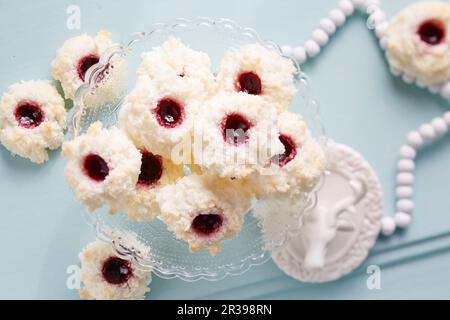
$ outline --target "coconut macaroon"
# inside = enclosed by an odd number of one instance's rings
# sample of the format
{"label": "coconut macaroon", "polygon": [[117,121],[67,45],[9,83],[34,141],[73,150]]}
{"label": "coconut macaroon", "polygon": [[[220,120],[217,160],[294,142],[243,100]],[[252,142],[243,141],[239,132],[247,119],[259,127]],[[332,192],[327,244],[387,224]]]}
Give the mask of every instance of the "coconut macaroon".
{"label": "coconut macaroon", "polygon": [[112,44],[112,34],[108,31],[102,30],[94,37],[84,34],[66,40],[61,48],[57,50],[56,56],[52,63],[52,73],[54,78],[60,81],[66,99],[73,99],[75,92],[85,81],[85,74],[90,67],[99,62],[100,58]]}
{"label": "coconut macaroon", "polygon": [[64,137],[64,131],[66,127],[66,113],[64,101],[50,81],[42,80],[24,81],[11,85],[3,95],[0,102],[0,141],[12,154],[27,158],[36,163],[42,163],[48,160],[48,153],[47,149],[57,149],[61,144]]}
{"label": "coconut macaroon", "polygon": [[139,67],[137,73],[139,76],[144,75],[150,77],[155,83],[157,87],[162,84],[169,83],[175,88],[179,88],[183,91],[190,92],[199,99],[206,98],[211,92],[215,85],[214,75],[211,72],[211,64],[209,56],[205,53],[193,50],[182,43],[180,39],[171,37],[160,46],[155,48],[151,51],[143,53],[141,56],[142,62]]}
{"label": "coconut macaroon", "polygon": [[156,195],[161,188],[168,184],[173,183],[178,179],[184,176],[183,165],[176,165],[171,161],[151,152],[147,150],[141,150],[141,164],[140,173],[132,195],[126,203],[125,207],[120,209],[126,212],[130,220],[144,221],[154,219],[159,213],[159,207],[156,201]]}
{"label": "coconut macaroon", "polygon": [[195,162],[204,171],[221,177],[238,178],[243,178],[256,171],[259,166],[264,166],[271,157],[284,151],[284,147],[278,138],[276,109],[261,97],[250,95],[241,92],[237,93],[220,92],[202,106],[202,116],[197,118],[194,133],[193,154]]}
{"label": "coconut macaroon", "polygon": [[[174,83],[166,83],[156,87],[151,79],[146,76],[141,76],[138,80],[136,86],[127,97],[120,111],[119,118],[120,128],[125,131],[138,148],[147,149],[168,159],[176,160],[172,154],[176,150],[173,148],[181,146],[184,141],[190,141],[192,130],[193,121],[198,107],[198,101],[186,87],[176,87]],[[177,159],[176,163],[180,163]]]}
{"label": "coconut macaroon", "polygon": [[88,129],[86,133],[64,143],[62,149],[62,155],[69,159],[65,171],[65,177],[69,184],[73,188],[78,199],[92,211],[106,204],[112,209],[122,208],[131,195],[138,180],[141,164],[141,154],[121,130],[114,127],[109,129],[103,128],[100,122],[95,122]]}
{"label": "coconut macaroon", "polygon": [[264,47],[258,44],[250,44],[244,46],[238,50],[228,51],[225,55],[221,63],[217,79],[219,90],[243,92],[253,95],[257,95],[262,97],[272,104],[277,107],[278,112],[282,112],[286,110],[296,92],[296,88],[294,84],[294,75],[296,71],[296,67],[292,61],[279,55],[279,54]]}
{"label": "coconut macaroon", "polygon": [[311,135],[302,116],[294,113],[286,112],[280,115],[278,121],[279,135],[279,139],[284,146],[284,152],[275,156],[270,159],[271,165],[260,170],[254,174],[249,178],[250,184],[258,199],[263,199],[270,195],[281,194],[297,195],[301,192],[309,192],[317,183],[325,168],[325,157],[323,149],[320,145]]}
{"label": "coconut macaroon", "polygon": [[204,248],[209,248],[212,255],[220,250],[220,241],[234,237],[239,231],[243,223],[245,214],[250,209],[251,196],[247,189],[243,188],[240,181],[234,181],[227,179],[220,179],[210,176],[193,174],[180,179],[175,185],[169,185],[161,189],[157,196],[157,200],[161,209],[160,219],[166,223],[168,229],[175,233],[176,237],[187,241],[191,252],[195,252]]}
{"label": "coconut macaroon", "polygon": [[408,7],[397,15],[389,24],[386,35],[387,37],[387,55],[388,61],[391,67],[409,76],[426,85],[438,85],[443,83],[450,78],[450,37],[448,33],[450,29],[450,4],[445,2],[433,1],[416,2]]}
{"label": "coconut macaroon", "polygon": [[[84,286],[80,291],[80,297],[86,299],[109,300],[140,300],[144,299],[145,294],[150,291],[149,285],[151,282],[151,272],[140,268],[134,260],[120,257],[112,245],[97,239],[80,252],[79,257],[81,263],[80,278]],[[143,251],[147,250],[145,246],[141,245]],[[137,243],[137,240],[133,242]]]}

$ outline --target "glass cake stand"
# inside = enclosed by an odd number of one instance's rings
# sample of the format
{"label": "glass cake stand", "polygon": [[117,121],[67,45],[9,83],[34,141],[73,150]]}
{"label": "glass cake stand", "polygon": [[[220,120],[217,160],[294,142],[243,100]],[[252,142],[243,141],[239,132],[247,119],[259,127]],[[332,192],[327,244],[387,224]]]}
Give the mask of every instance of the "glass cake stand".
{"label": "glass cake stand", "polygon": [[[82,209],[88,221],[96,230],[99,238],[112,243],[120,255],[136,260],[142,268],[150,268],[159,276],[163,278],[178,277],[187,281],[202,279],[211,280],[219,280],[228,275],[242,274],[252,266],[262,264],[270,258],[270,250],[282,246],[288,236],[298,230],[301,223],[300,217],[312,211],[316,201],[316,190],[299,196],[294,213],[285,214],[252,209],[246,215],[245,222],[240,232],[234,239],[222,241],[221,250],[213,257],[206,249],[196,253],[189,252],[186,242],[176,239],[161,221],[157,219],[146,222],[129,221],[124,213],[109,214],[106,208],[88,214],[87,209]],[[220,61],[226,50],[239,47],[244,44],[257,43],[282,55],[280,48],[274,42],[262,40],[253,29],[241,27],[228,19],[218,19],[200,18],[195,20],[178,19],[166,24],[155,24],[149,31],[133,34],[129,40],[109,50],[107,54],[100,58],[100,62],[89,69],[86,78],[86,83],[77,90],[71,115],[72,125],[68,133],[69,139],[82,133],[95,121],[101,121],[105,127],[116,126],[118,113],[125,96],[134,86],[141,53],[160,45],[170,36],[178,37],[191,48],[207,53],[211,59],[213,72],[217,72]],[[323,135],[323,130],[319,120],[316,101],[311,97],[307,78],[300,70],[297,63],[293,61],[296,67],[295,83],[299,91],[288,109],[302,114],[315,137],[320,140]],[[126,240],[126,234],[133,234],[149,248],[150,254],[144,255]],[[264,206],[264,202],[255,202],[256,208]]]}

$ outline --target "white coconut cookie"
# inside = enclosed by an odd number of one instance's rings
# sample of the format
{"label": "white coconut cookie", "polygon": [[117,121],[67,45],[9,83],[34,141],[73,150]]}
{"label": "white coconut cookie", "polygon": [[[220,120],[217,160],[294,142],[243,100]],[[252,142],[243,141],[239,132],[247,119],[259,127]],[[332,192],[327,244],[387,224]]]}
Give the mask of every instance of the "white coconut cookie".
{"label": "white coconut cookie", "polygon": [[302,116],[294,113],[287,112],[280,114],[278,121],[279,135],[279,140],[284,144],[284,152],[271,158],[271,166],[260,170],[251,176],[249,180],[252,188],[259,199],[265,198],[270,195],[281,194],[297,195],[301,192],[308,192],[316,185],[325,168],[325,157],[323,149],[319,144],[311,135]]}
{"label": "white coconut cookie", "polygon": [[234,181],[227,179],[220,179],[210,176],[192,175],[181,178],[175,185],[169,185],[161,189],[157,196],[157,200],[161,209],[160,219],[165,222],[169,230],[175,233],[176,237],[187,241],[190,251],[194,252],[209,247],[211,254],[215,254],[220,248],[220,241],[234,237],[239,231],[243,223],[245,214],[250,209],[251,195],[242,185],[240,181]]}
{"label": "white coconut cookie", "polygon": [[414,3],[401,12],[390,22],[386,33],[387,41],[387,55],[388,61],[391,67],[402,72],[407,75],[426,85],[438,85],[443,83],[450,78],[450,35],[448,34],[450,30],[450,3],[435,1],[425,1]]}
{"label": "white coconut cookie", "polygon": [[284,147],[278,138],[276,109],[265,100],[260,97],[240,92],[221,92],[202,105],[202,111],[196,121],[193,150],[194,160],[204,171],[222,177],[243,178],[256,171],[260,166],[264,166],[271,157],[284,151]]}
{"label": "white coconut cookie", "polygon": [[65,171],[65,177],[69,184],[73,188],[78,199],[92,211],[107,203],[112,209],[122,208],[131,195],[138,179],[141,165],[141,154],[121,130],[116,128],[104,129],[100,122],[94,122],[85,133],[70,141],[64,142],[62,149],[62,155],[69,159]]}
{"label": "white coconut cookie", "polygon": [[198,102],[192,95],[191,92],[184,87],[177,88],[173,84],[169,83],[155,87],[154,83],[148,76],[141,76],[138,80],[135,88],[127,97],[121,109],[119,116],[119,121],[121,129],[125,131],[131,140],[140,148],[151,150],[154,152],[179,164],[179,161],[175,161],[173,153],[176,147],[180,147],[184,141],[190,141],[192,131],[192,127],[197,108]]}
{"label": "white coconut cookie", "polygon": [[48,153],[47,149],[57,149],[61,144],[64,137],[64,131],[66,127],[66,113],[64,101],[50,81],[42,80],[35,81],[24,81],[11,85],[3,95],[0,104],[0,141],[11,153],[27,158],[36,163],[42,163],[48,160]]}
{"label": "white coconut cookie", "polygon": [[[80,276],[84,286],[80,291],[80,297],[86,299],[109,300],[143,300],[146,293],[150,291],[151,275],[150,271],[144,270],[138,266],[134,260],[128,260],[118,256],[113,246],[110,244],[97,239],[80,252],[79,257],[81,263]],[[142,251],[147,249],[142,245]]]}
{"label": "white coconut cookie", "polygon": [[215,86],[214,76],[211,72],[211,64],[209,56],[205,53],[193,50],[185,45],[178,39],[178,38],[170,37],[160,46],[155,48],[151,51],[143,53],[141,56],[142,62],[137,71],[138,75],[144,75],[150,77],[158,88],[160,84],[169,83],[175,88],[181,88],[181,91],[190,92],[198,99],[206,98],[212,91]]}
{"label": "white coconut cookie", "polygon": [[151,220],[155,218],[159,212],[159,208],[156,199],[156,195],[159,190],[166,185],[174,182],[178,179],[184,176],[183,165],[176,165],[171,161],[160,156],[152,153],[146,150],[141,150],[141,168],[137,183],[134,189],[133,194],[127,202],[125,208],[120,208],[127,213],[129,219],[141,221]]}
{"label": "white coconut cookie", "polygon": [[97,63],[106,50],[113,45],[110,32],[103,30],[97,33],[96,37],[92,37],[86,34],[83,34],[66,40],[61,48],[57,50],[56,56],[52,63],[52,73],[54,78],[60,81],[66,99],[73,99],[76,90],[84,83],[86,71],[93,65]]}
{"label": "white coconut cookie", "polygon": [[261,96],[271,104],[277,107],[278,112],[282,112],[286,110],[296,92],[294,81],[294,74],[296,70],[294,63],[290,60],[281,56],[277,53],[266,48],[258,44],[250,44],[244,46],[238,50],[233,50],[226,53],[221,63],[217,79],[219,90],[245,92],[249,94]]}

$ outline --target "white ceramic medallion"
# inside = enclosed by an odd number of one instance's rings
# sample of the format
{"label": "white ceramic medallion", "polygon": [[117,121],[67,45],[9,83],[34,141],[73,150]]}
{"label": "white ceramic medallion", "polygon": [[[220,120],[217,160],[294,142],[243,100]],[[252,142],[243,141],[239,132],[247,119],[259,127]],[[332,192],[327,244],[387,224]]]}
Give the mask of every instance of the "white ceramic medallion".
{"label": "white ceramic medallion", "polygon": [[273,259],[280,269],[292,277],[301,281],[310,282],[323,282],[335,280],[357,268],[366,258],[369,251],[375,243],[380,230],[382,211],[382,193],[378,179],[374,171],[369,164],[359,153],[347,146],[335,143],[330,143],[327,150],[328,163],[327,172],[322,186],[318,192],[318,202],[313,212],[304,219],[303,224],[297,235],[292,236],[282,248],[272,252]]}

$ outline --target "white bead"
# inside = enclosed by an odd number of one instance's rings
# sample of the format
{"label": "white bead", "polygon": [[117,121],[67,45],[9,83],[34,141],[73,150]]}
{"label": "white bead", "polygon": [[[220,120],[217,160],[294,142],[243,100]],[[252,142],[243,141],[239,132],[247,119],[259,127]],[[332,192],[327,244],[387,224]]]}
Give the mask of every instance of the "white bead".
{"label": "white bead", "polygon": [[413,188],[409,186],[400,186],[396,188],[396,194],[397,198],[411,198],[413,194]]}
{"label": "white bead", "polygon": [[379,8],[380,4],[380,1],[378,0],[366,0],[363,4],[367,11],[368,10],[371,8]]}
{"label": "white bead", "polygon": [[413,159],[415,158],[417,153],[415,149],[408,145],[403,145],[400,149],[400,157],[404,159]]}
{"label": "white bead", "polygon": [[442,97],[446,99],[450,98],[450,82],[447,82],[446,84],[441,87],[440,93]]}
{"label": "white bead", "polygon": [[300,46],[296,46],[298,47],[293,48],[292,53],[293,58],[300,64],[304,63],[305,62],[307,57],[306,52],[304,48]]}
{"label": "white bead", "polygon": [[365,0],[352,0],[354,5],[354,6],[359,8],[363,6],[365,2]]}
{"label": "white bead", "polygon": [[414,171],[415,165],[414,161],[410,159],[399,159],[397,163],[397,170],[401,172],[409,172]]}
{"label": "white bead", "polygon": [[381,221],[381,233],[385,236],[389,236],[393,234],[396,228],[396,224],[394,218],[390,217],[383,217]]}
{"label": "white bead", "polygon": [[371,14],[372,19],[376,22],[376,25],[378,25],[386,20],[386,15],[384,11],[380,9],[379,9],[377,10]]}
{"label": "white bead", "polygon": [[414,206],[414,202],[412,200],[408,199],[401,199],[397,201],[396,207],[398,211],[402,212],[409,213],[413,210]]}
{"label": "white bead", "polygon": [[327,33],[321,29],[317,29],[313,32],[312,36],[312,39],[317,42],[320,46],[323,46],[329,41],[329,37]]}
{"label": "white bead", "polygon": [[402,78],[404,82],[409,83],[410,83],[414,82],[415,78],[412,76],[405,73],[406,74],[403,74]]}
{"label": "white bead", "polygon": [[385,34],[388,27],[388,22],[385,21],[379,24],[375,27],[375,34],[378,36],[376,37],[382,38]]}
{"label": "white bead", "polygon": [[316,41],[312,40],[307,40],[304,46],[306,52],[309,57],[313,57],[317,55],[320,51],[320,47],[318,43]]}
{"label": "white bead", "polygon": [[402,172],[397,175],[397,184],[400,185],[404,185],[409,186],[413,184],[414,180],[414,175],[411,173],[406,172]]}
{"label": "white bead", "polygon": [[329,35],[333,34],[336,30],[336,25],[331,19],[327,18],[323,18],[320,22],[319,24],[320,28],[321,28]]}
{"label": "white bead", "polygon": [[373,4],[371,4],[367,5],[366,3],[366,13],[370,15],[375,12],[379,10],[380,10],[379,5]]}
{"label": "white bead", "polygon": [[292,51],[293,51],[291,46],[287,45],[285,45],[281,47],[282,53],[287,56],[291,56],[292,55]]}
{"label": "white bead", "polygon": [[434,118],[431,122],[431,125],[437,134],[440,135],[446,133],[448,130],[448,126],[444,119],[437,117],[438,118]]}
{"label": "white bead", "polygon": [[354,7],[353,3],[349,0],[341,0],[340,2],[339,0],[338,6],[346,16],[350,16],[354,11]]}
{"label": "white bead", "polygon": [[403,212],[397,212],[394,216],[395,223],[397,227],[401,228],[405,228],[406,227],[411,223],[412,219],[410,214]]}
{"label": "white bead", "polygon": [[450,111],[448,111],[444,113],[442,117],[446,122],[448,126],[449,125],[450,127]]}
{"label": "white bead", "polygon": [[384,12],[382,10],[378,9],[379,10],[376,10],[372,13],[371,14],[368,19],[368,25],[372,27],[372,28],[376,28],[379,25],[384,22],[386,17]]}
{"label": "white bead", "polygon": [[419,133],[420,133],[424,140],[430,140],[434,138],[436,134],[434,128],[429,124],[424,124],[419,127]]}
{"label": "white bead", "polygon": [[335,26],[339,26],[343,25],[346,19],[345,14],[339,9],[332,9],[329,14],[329,18],[337,25]]}
{"label": "white bead", "polygon": [[411,131],[408,135],[407,137],[407,141],[410,146],[416,149],[420,148],[421,147],[423,143],[423,139],[419,132],[415,131]]}
{"label": "white bead", "polygon": [[[379,44],[380,46],[384,51],[387,47],[387,37],[382,37],[381,39],[380,37]],[[388,55],[386,55],[387,60],[388,59]]]}

